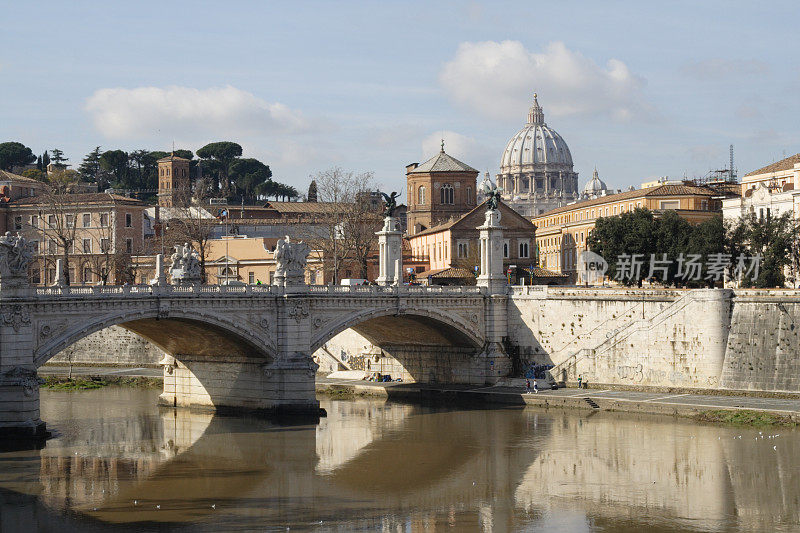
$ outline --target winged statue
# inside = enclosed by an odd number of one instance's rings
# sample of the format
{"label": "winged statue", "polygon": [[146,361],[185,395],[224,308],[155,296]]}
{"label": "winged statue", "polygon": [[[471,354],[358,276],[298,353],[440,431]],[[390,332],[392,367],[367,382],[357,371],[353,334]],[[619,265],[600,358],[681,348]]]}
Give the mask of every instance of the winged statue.
{"label": "winged statue", "polygon": [[401,194],[393,191],[390,196],[382,192],[379,194],[381,194],[384,200],[384,217],[392,217],[397,206],[396,202],[396,198]]}
{"label": "winged statue", "polygon": [[484,181],[483,186],[483,192],[487,199],[487,210],[490,211],[498,209],[503,189],[497,186],[489,181]]}

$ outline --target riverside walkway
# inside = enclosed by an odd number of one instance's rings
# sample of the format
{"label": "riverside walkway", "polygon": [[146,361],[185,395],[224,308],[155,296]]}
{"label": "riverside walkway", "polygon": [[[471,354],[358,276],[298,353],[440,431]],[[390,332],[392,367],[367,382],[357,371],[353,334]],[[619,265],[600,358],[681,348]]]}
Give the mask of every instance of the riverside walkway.
{"label": "riverside walkway", "polygon": [[[649,392],[624,390],[563,388],[556,390],[540,390],[538,394],[525,394],[524,386],[507,386],[477,387],[469,385],[443,385],[395,382],[380,383],[359,380],[337,379],[316,376],[316,387],[319,392],[335,390],[397,398],[419,396],[431,398],[474,400],[480,403],[510,405],[528,405],[548,407],[565,407],[598,410],[609,410],[688,415],[710,410],[745,410],[762,411],[791,417],[800,423],[800,396],[789,398],[712,394]],[[164,375],[161,369],[140,367],[136,368],[73,366],[72,376],[114,377],[137,377],[160,378]],[[40,376],[52,375],[64,377],[68,375],[68,366],[47,365],[39,369]],[[594,403],[595,407],[587,399]]]}
{"label": "riverside walkway", "polygon": [[467,385],[461,386],[391,382],[384,383],[317,377],[317,389],[353,389],[355,393],[374,394],[390,397],[419,396],[461,399],[490,404],[523,405],[609,410],[690,416],[711,410],[747,410],[767,412],[789,417],[800,423],[800,395],[784,398],[736,395],[652,392],[609,389],[590,389],[562,388],[555,390],[541,390],[537,393],[526,394],[524,385],[514,386],[505,385],[477,387]]}

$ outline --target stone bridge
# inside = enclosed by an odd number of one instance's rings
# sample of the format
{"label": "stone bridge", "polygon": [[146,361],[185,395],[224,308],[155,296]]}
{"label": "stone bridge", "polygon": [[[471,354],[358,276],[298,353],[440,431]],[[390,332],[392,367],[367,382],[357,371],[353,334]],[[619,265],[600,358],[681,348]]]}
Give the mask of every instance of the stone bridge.
{"label": "stone bridge", "polygon": [[77,286],[29,287],[25,273],[11,269],[13,250],[23,245],[10,235],[0,239],[0,430],[28,433],[44,431],[40,420],[37,369],[62,349],[98,330],[117,324],[138,334],[165,350],[163,403],[172,406],[319,413],[314,386],[316,368],[310,354],[340,332],[350,327],[392,354],[416,380],[478,384],[493,383],[510,371],[510,362],[502,346],[506,331],[506,287],[499,255],[502,241],[500,228],[492,225],[494,244],[487,252],[478,287],[402,286],[395,282],[400,265],[395,257],[400,237],[390,219],[380,234],[381,286],[308,286],[301,280],[307,245],[279,242],[285,268],[272,286],[210,286],[197,283],[181,284],[176,275],[176,256],[187,273],[196,267],[196,258],[188,245],[173,256],[173,286],[165,283],[161,255],[157,259],[157,278],[151,286]]}

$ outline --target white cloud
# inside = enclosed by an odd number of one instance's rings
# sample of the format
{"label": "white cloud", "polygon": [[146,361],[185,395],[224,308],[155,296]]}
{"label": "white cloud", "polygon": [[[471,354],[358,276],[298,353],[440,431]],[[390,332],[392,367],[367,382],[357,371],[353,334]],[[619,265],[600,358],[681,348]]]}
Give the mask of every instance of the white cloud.
{"label": "white cloud", "polygon": [[299,113],[279,103],[270,103],[248,92],[229,86],[219,88],[199,89],[189,87],[169,86],[168,87],[108,88],[98,90],[87,99],[86,109],[90,114],[96,128],[104,135],[110,138],[135,138],[150,137],[158,133],[174,136],[190,132],[194,135],[208,134],[215,137],[245,134],[270,134],[302,131],[308,128],[308,121]]}
{"label": "white cloud", "polygon": [[540,52],[530,52],[519,41],[461,43],[453,59],[445,64],[439,75],[440,83],[452,99],[489,117],[503,119],[525,117],[531,102],[533,92],[538,92],[546,116],[583,115],[604,115],[619,120],[627,120],[650,114],[651,109],[642,92],[644,80],[632,73],[621,60],[609,59],[604,68],[580,53],[570,50],[561,42],[550,43]]}

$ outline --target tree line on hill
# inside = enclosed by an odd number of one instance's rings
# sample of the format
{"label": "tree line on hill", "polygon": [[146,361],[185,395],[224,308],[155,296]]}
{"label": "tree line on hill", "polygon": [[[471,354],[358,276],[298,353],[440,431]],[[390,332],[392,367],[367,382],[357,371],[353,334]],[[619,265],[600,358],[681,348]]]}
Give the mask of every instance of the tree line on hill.
{"label": "tree line on hill", "polygon": [[[0,143],[0,169],[8,171],[35,164],[35,168],[23,170],[22,175],[44,182],[48,181],[47,166],[52,163],[57,169],[61,169],[77,181],[96,183],[101,191],[111,188],[138,191],[143,198],[154,196],[158,188],[158,160],[169,155],[169,152],[141,149],[128,152],[117,149],[104,151],[99,146],[87,154],[75,170],[66,170],[67,159],[62,150],[56,148],[45,152],[38,156],[28,147],[18,142]],[[223,141],[207,144],[194,152],[186,149],[174,150],[174,155],[190,160],[190,174],[194,187],[201,186],[211,195],[248,203],[268,198],[295,200],[301,196],[294,187],[273,180],[270,166],[256,159],[243,157],[242,147],[235,142]]]}
{"label": "tree line on hill", "polygon": [[[687,276],[687,258],[694,257],[696,263],[704,265],[717,264],[730,279],[740,279],[742,286],[761,288],[783,287],[789,272],[797,272],[800,261],[800,244],[798,240],[798,226],[792,219],[791,213],[774,216],[761,217],[751,212],[734,221],[723,221],[721,214],[695,225],[670,210],[657,217],[648,209],[638,208],[631,212],[598,219],[588,238],[589,249],[603,257],[609,264],[606,275],[627,285],[641,285],[643,281],[653,278],[666,286],[685,287],[714,287],[715,281],[704,269],[700,276]],[[642,260],[640,270],[631,269],[630,257],[637,253]],[[654,277],[651,272],[651,256],[660,267]],[[761,257],[757,269],[751,267],[756,256]],[[741,270],[742,276],[737,276],[737,269]],[[744,263],[738,258],[745,258]]]}

